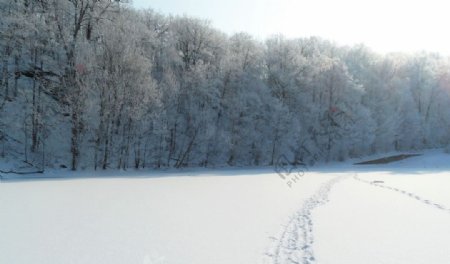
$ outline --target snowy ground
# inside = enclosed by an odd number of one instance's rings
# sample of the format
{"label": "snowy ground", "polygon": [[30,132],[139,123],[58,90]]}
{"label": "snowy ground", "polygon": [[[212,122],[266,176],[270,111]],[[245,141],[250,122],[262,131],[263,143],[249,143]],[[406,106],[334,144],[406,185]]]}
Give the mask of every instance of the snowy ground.
{"label": "snowy ground", "polygon": [[[117,173],[92,179],[82,178],[70,180],[8,181],[0,183],[0,263],[47,264],[59,263],[132,264],[205,264],[296,263],[397,264],[450,263],[450,164],[450,155],[430,150],[423,156],[385,165],[353,166],[349,163],[315,167],[298,176],[296,169],[284,181],[271,169],[246,170],[188,171],[180,173]],[[297,177],[289,188],[286,181]],[[54,177],[58,172],[52,172],[47,177]],[[136,178],[122,176],[150,176]]]}

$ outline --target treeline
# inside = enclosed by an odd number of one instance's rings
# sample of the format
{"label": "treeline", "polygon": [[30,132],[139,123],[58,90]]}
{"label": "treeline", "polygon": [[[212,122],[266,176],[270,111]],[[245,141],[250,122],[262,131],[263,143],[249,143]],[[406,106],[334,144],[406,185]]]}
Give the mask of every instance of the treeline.
{"label": "treeline", "polygon": [[190,17],[167,17],[150,10],[140,11],[129,8],[125,2],[109,0],[0,0],[0,156],[9,161],[22,161],[42,167],[96,168],[94,169],[239,165],[273,165],[281,154],[294,161],[306,162],[340,160],[380,152],[447,146],[450,142],[450,62],[448,58],[428,53],[379,55],[362,45],[343,47],[319,38],[286,39],[281,36],[275,36],[261,42],[244,33],[228,36],[210,26],[208,22]]}

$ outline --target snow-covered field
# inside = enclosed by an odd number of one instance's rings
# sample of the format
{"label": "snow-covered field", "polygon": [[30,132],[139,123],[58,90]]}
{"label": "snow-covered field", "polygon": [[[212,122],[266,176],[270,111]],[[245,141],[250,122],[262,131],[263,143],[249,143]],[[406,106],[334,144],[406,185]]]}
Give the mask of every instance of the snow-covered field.
{"label": "snow-covered field", "polygon": [[[435,151],[428,151],[425,155],[385,165],[354,166],[349,163],[317,166],[306,170],[303,176],[296,176],[296,169],[284,180],[271,169],[188,170],[183,172],[110,173],[109,177],[81,178],[67,180],[5,181],[0,183],[0,264],[59,264],[63,263],[128,264],[248,264],[252,263],[389,264],[449,264],[450,258],[450,155]],[[298,177],[289,187],[286,181]],[[135,178],[122,176],[147,176]]]}

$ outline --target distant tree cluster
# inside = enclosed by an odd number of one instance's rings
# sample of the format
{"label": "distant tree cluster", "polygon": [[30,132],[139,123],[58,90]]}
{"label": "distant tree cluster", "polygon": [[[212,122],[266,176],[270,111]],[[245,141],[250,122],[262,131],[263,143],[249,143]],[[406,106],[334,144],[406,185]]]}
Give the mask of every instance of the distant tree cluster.
{"label": "distant tree cluster", "polygon": [[382,152],[447,146],[450,142],[450,58],[428,53],[379,55],[362,45],[343,47],[319,38],[286,39],[277,35],[261,42],[244,33],[228,36],[210,26],[209,22],[189,17],[167,17],[150,10],[140,11],[129,8],[123,1],[103,0],[0,0],[0,155],[3,159],[24,161],[36,166],[107,169],[147,168],[201,166],[273,165],[281,154],[292,160],[307,162],[339,160]]}

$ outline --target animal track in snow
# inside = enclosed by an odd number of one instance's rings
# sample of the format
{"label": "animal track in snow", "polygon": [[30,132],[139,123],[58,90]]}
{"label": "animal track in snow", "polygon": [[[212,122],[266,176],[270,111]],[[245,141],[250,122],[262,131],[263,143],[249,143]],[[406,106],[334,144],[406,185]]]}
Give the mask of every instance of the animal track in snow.
{"label": "animal track in snow", "polygon": [[372,185],[372,186],[381,188],[393,191],[407,196],[426,205],[434,207],[434,208],[442,210],[447,212],[450,213],[450,208],[448,208],[438,203],[432,201],[428,199],[423,198],[420,196],[411,192],[406,191],[398,188],[392,187],[378,181],[370,181],[364,180],[355,175],[353,178],[358,181],[361,182]]}

